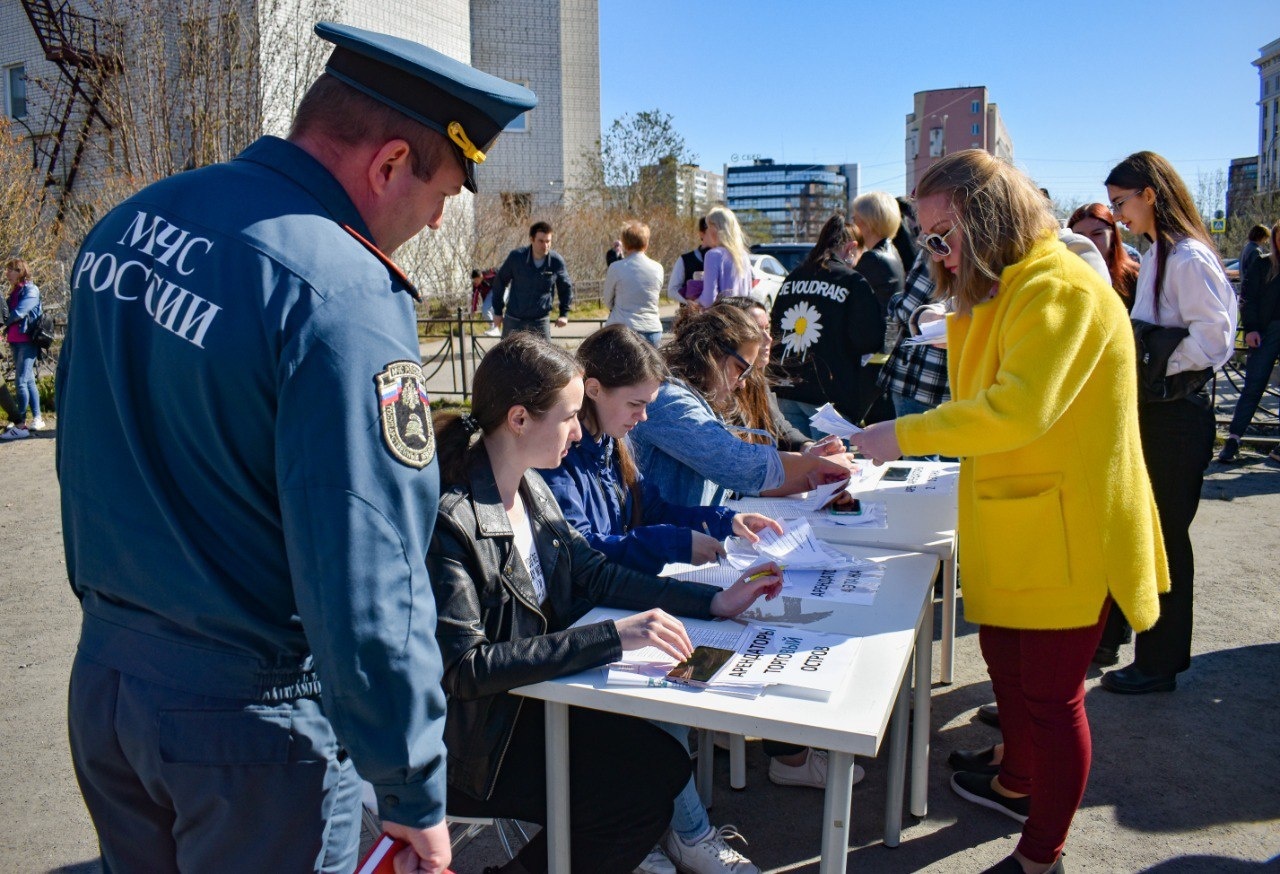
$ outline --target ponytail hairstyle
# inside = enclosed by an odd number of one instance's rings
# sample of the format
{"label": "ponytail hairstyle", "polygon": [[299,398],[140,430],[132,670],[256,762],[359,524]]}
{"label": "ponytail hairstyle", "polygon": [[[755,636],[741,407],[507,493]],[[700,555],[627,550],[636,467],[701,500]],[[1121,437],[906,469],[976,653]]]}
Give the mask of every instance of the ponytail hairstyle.
{"label": "ponytail hairstyle", "polygon": [[705,223],[716,228],[720,245],[728,251],[732,257],[735,267],[735,272],[738,277],[751,277],[750,260],[743,233],[735,213],[726,207],[715,207],[705,215]]}
{"label": "ponytail hairstyle", "polygon": [[824,224],[813,247],[799,266],[798,270],[815,270],[820,268],[830,260],[839,260],[843,251],[855,238],[855,230],[845,219],[843,215],[835,213]]}
{"label": "ponytail hairstyle", "polygon": [[744,312],[734,307],[713,306],[702,312],[691,315],[675,324],[673,338],[661,348],[671,374],[683,380],[706,400],[717,414],[723,417],[733,415],[737,405],[734,391],[722,389],[721,365],[729,353],[748,343],[761,341],[759,328]]}
{"label": "ponytail hairstyle", "polygon": [[1120,229],[1110,209],[1103,204],[1094,202],[1077,208],[1067,221],[1067,227],[1073,230],[1076,224],[1088,218],[1097,219],[1111,228],[1111,243],[1108,251],[1101,252],[1109,271],[1113,287],[1125,303],[1127,308],[1131,308],[1140,265],[1130,255],[1124,247]]}
{"label": "ponytail hairstyle", "polygon": [[[737,402],[736,423],[750,429],[764,431],[772,435],[776,443],[780,436],[775,425],[769,403],[770,384],[768,375],[763,368],[754,367],[747,379],[735,392]],[[751,297],[739,297],[720,298],[713,306],[733,308],[741,311],[751,319],[754,310],[770,315],[763,305]],[[763,434],[739,433],[739,437],[747,442],[763,444],[770,443]],[[761,343],[767,342],[761,335]]]}
{"label": "ponytail hairstyle", "polygon": [[1046,198],[1028,177],[1009,163],[977,148],[950,153],[937,161],[923,174],[916,188],[916,201],[938,193],[946,197],[963,236],[958,269],[954,276],[935,259],[930,267],[941,297],[953,296],[957,313],[965,316],[977,304],[987,299],[1005,268],[1022,260],[1041,237],[1056,232],[1059,226]]}
{"label": "ponytail hairstyle", "polygon": [[446,488],[465,483],[484,435],[496,433],[505,423],[508,411],[515,406],[523,406],[535,417],[540,417],[555,405],[562,389],[573,379],[582,373],[581,367],[569,352],[532,333],[521,331],[509,335],[487,353],[475,371],[471,412],[448,411],[435,414],[433,421],[436,436],[442,486]]}
{"label": "ponytail hairstyle", "polygon": [[[602,328],[584,340],[577,350],[577,359],[583,370],[584,378],[594,378],[607,390],[631,386],[650,381],[664,382],[670,374],[660,354],[650,343],[629,327],[621,324],[614,324]],[[642,494],[638,484],[638,472],[626,440],[614,440],[622,482],[633,498],[630,528],[639,526],[643,518]],[[595,402],[585,394],[579,417],[585,431],[594,432],[601,430]]]}
{"label": "ponytail hairstyle", "polygon": [[1154,211],[1156,258],[1156,270],[1154,283],[1156,312],[1158,312],[1165,277],[1168,255],[1174,244],[1185,238],[1197,239],[1212,251],[1216,250],[1185,184],[1171,164],[1160,155],[1149,151],[1141,151],[1130,155],[1112,169],[1103,184],[1118,188],[1139,191],[1150,187],[1155,195]]}

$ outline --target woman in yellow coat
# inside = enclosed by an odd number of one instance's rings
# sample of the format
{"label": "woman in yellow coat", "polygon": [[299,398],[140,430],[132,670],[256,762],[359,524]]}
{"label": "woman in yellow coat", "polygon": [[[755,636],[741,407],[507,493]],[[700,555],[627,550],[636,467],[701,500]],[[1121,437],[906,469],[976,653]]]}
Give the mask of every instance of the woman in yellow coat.
{"label": "woman in yellow coat", "polygon": [[1086,785],[1091,751],[1082,684],[1113,600],[1139,630],[1158,619],[1158,592],[1168,590],[1168,575],[1155,506],[1143,461],[1137,421],[1135,346],[1125,307],[1106,282],[1055,238],[1057,224],[1043,196],[1024,174],[982,151],[967,150],[944,157],[923,176],[916,190],[919,218],[939,288],[954,297],[955,313],[948,317],[949,376],[953,400],[928,412],[874,425],[853,439],[857,448],[879,463],[907,454],[960,456],[959,537],[963,545],[966,619],[981,626],[979,638],[999,707],[1005,747],[997,777],[958,771],[951,782],[961,796],[1025,823],[1017,851],[990,871],[1033,874],[1062,870],[1061,850]]}

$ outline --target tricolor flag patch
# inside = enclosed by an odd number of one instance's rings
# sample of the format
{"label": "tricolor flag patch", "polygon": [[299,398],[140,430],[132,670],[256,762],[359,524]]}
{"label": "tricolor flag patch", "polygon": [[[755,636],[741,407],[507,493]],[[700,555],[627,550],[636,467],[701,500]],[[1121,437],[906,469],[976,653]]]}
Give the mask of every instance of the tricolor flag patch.
{"label": "tricolor flag patch", "polygon": [[405,464],[420,469],[426,467],[435,456],[435,440],[428,397],[421,365],[412,361],[394,361],[374,378],[380,407],[381,430],[385,444],[395,458]]}

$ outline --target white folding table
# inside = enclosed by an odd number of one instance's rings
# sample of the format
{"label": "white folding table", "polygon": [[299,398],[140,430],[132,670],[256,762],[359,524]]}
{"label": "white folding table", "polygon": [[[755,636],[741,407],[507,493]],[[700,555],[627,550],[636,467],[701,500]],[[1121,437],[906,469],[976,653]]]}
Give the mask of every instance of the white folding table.
{"label": "white folding table", "polygon": [[[606,686],[600,669],[516,689],[512,692],[545,701],[549,863],[552,871],[569,872],[569,841],[568,706],[576,706],[743,735],[763,737],[829,750],[827,786],[825,790],[821,873],[846,871],[854,755],[877,756],[887,731],[890,735],[889,783],[886,807],[885,844],[892,847],[899,843],[906,767],[905,761],[913,656],[915,684],[910,810],[919,817],[926,814],[932,632],[932,582],[939,560],[933,555],[842,547],[848,553],[882,562],[887,570],[873,605],[847,605],[824,600],[783,598],[758,602],[751,618],[773,623],[799,616],[804,628],[863,637],[857,657],[838,689],[824,702],[770,694],[753,699],[686,689]],[[623,611],[595,608],[580,621],[590,623],[626,615]]]}

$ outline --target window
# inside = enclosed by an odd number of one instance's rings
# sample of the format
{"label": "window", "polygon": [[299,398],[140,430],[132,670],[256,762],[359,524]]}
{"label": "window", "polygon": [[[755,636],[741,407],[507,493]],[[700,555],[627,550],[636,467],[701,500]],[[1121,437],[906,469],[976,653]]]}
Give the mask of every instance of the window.
{"label": "window", "polygon": [[941,127],[930,128],[929,145],[929,153],[930,157],[941,157],[944,153],[944,133]]}
{"label": "window", "polygon": [[971,102],[971,114],[977,114],[981,112],[981,102],[977,100]]}
{"label": "window", "polygon": [[976,123],[971,126],[971,134],[976,136],[981,134],[981,125],[978,123]]}
{"label": "window", "polygon": [[19,64],[5,69],[5,79],[4,83],[5,93],[5,112],[8,117],[15,118],[24,118],[27,114],[25,65]]}
{"label": "window", "polygon": [[[528,112],[519,115],[510,122],[503,130],[508,133],[517,132],[524,133],[529,131],[529,125]],[[511,80],[517,84],[527,87],[529,84],[527,80]]]}

